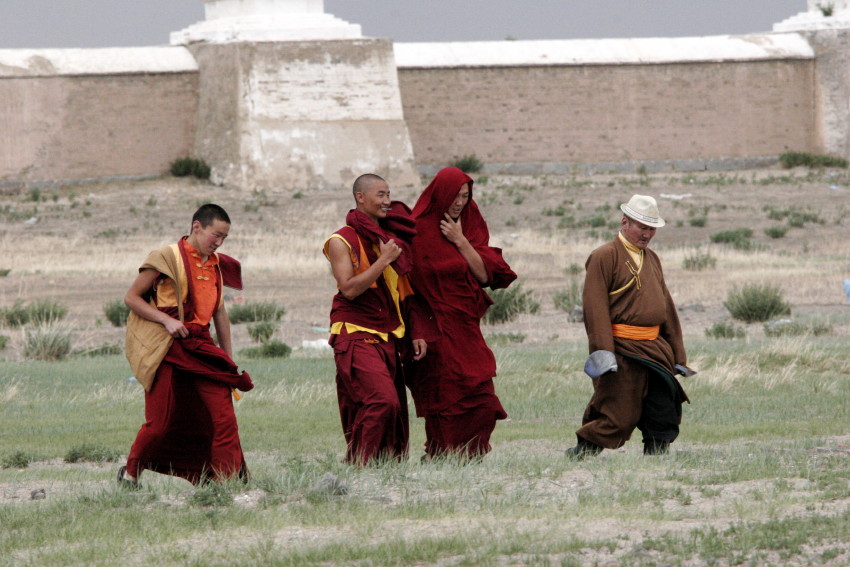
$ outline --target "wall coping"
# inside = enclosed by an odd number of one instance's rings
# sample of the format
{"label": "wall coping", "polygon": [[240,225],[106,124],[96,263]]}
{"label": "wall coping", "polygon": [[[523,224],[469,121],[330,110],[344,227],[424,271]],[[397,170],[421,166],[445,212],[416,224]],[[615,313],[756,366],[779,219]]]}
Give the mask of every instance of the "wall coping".
{"label": "wall coping", "polygon": [[93,75],[171,73],[198,72],[198,66],[190,51],[183,47],[162,47],[103,48],[99,49],[0,49],[0,78]]}
{"label": "wall coping", "polygon": [[506,41],[425,43],[394,43],[397,68],[407,68],[522,66],[628,64],[658,64],[704,62],[792,59],[815,59],[815,52],[803,36],[798,34],[752,34],[754,35],[671,38],[645,38],[623,39]]}

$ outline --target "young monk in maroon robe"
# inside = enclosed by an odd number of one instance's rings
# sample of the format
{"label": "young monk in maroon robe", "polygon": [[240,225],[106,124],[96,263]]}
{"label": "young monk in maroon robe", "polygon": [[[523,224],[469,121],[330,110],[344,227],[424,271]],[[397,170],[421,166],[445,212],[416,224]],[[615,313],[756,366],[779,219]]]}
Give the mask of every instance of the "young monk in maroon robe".
{"label": "young monk in maroon robe", "polygon": [[689,401],[675,375],[691,376],[696,372],[687,367],[682,332],[675,306],[666,285],[659,258],[648,246],[657,229],[666,224],[659,214],[655,198],[635,194],[628,203],[621,205],[623,213],[619,234],[614,240],[593,251],[586,262],[586,276],[583,297],[584,321],[591,353],[584,370],[593,380],[594,393],[585,411],[581,428],[576,432],[578,444],[566,451],[569,457],[578,459],[597,454],[604,448],[614,449],[623,446],[636,427],[643,432],[644,453],[650,455],[665,454],[678,435],[683,401]]}
{"label": "young monk in maroon robe", "polygon": [[356,207],[347,214],[345,226],[329,237],[324,245],[324,253],[329,260],[339,291],[334,297],[331,310],[330,344],[334,348],[339,409],[347,447],[346,462],[364,466],[378,459],[401,458],[407,454],[409,429],[405,387],[401,364],[406,354],[406,338],[412,337],[412,359],[419,360],[426,356],[428,336],[436,334],[424,306],[418,305],[407,278],[411,270],[410,240],[414,233],[410,211],[402,202],[391,201],[389,185],[376,174],[364,174],[355,181],[353,189]]}
{"label": "young monk in maroon robe", "polygon": [[[174,244],[152,252],[139,269],[140,273],[126,294],[125,301],[132,311],[127,326],[126,353],[136,377],[145,389],[145,420],[130,451],[126,465],[118,470],[118,484],[127,487],[137,487],[142,470],[147,469],[184,478],[194,484],[234,477],[248,478],[231,396],[233,388],[248,392],[253,386],[248,373],[239,371],[233,361],[229,318],[223,302],[222,285],[242,290],[240,265],[237,261],[215,251],[222,245],[230,230],[230,220],[223,208],[207,203],[193,215],[190,235]],[[214,321],[220,347],[212,341],[209,322]]]}
{"label": "young monk in maroon robe", "polygon": [[418,416],[424,417],[426,430],[426,452],[429,457],[453,453],[477,456],[486,454],[491,449],[489,441],[497,421],[508,417],[495,393],[493,378],[496,374],[495,357],[484,341],[479,322],[492,302],[483,288],[505,288],[517,277],[502,257],[501,250],[490,246],[488,228],[473,198],[473,180],[458,168],[450,167],[440,171],[419,198],[413,210],[417,232],[412,246],[415,263],[412,281],[417,292],[422,294],[435,314],[440,334],[437,340],[429,343],[429,357],[414,364],[410,385]]}

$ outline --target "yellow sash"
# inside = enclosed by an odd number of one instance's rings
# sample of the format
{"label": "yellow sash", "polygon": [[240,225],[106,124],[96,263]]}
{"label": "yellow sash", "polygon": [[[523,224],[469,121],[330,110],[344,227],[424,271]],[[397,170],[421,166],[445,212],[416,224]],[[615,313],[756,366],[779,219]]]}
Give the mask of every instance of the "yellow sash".
{"label": "yellow sash", "polygon": [[660,330],[660,326],[653,326],[649,327],[635,326],[623,324],[612,324],[613,337],[623,338],[633,340],[654,340],[658,338]]}

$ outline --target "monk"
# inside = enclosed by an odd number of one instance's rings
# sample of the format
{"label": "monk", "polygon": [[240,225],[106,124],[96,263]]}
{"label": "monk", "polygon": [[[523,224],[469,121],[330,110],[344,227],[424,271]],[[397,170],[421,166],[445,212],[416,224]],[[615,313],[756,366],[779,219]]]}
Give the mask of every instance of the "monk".
{"label": "monk", "polygon": [[586,262],[586,275],[583,296],[584,319],[590,352],[584,371],[593,379],[594,393],[584,413],[582,427],[577,430],[577,445],[567,450],[567,456],[577,459],[599,454],[603,448],[615,449],[622,446],[636,427],[643,433],[644,455],[667,454],[670,444],[679,435],[683,401],[689,401],[676,375],[690,376],[696,372],[687,367],[682,332],[676,309],[665,282],[659,257],[647,247],[658,229],[666,224],[660,216],[655,198],[635,194],[629,202],[621,205],[622,215],[618,237],[593,251]]}
{"label": "monk", "polygon": [[[146,469],[183,478],[195,484],[235,477],[246,479],[248,473],[241,446],[231,393],[235,389],[247,391],[254,387],[247,372],[239,372],[232,358],[230,322],[223,300],[223,285],[242,290],[241,269],[237,260],[216,252],[229,234],[231,222],[227,214],[219,205],[205,204],[193,214],[190,234],[174,244],[152,252],[139,269],[139,274],[126,294],[125,302],[131,310],[127,327],[126,354],[136,377],[145,389],[145,420],[132,446],[125,466],[119,468],[117,480],[122,487],[138,487],[140,474]],[[210,336],[210,321],[215,324],[219,345]]]}
{"label": "monk", "polygon": [[414,364],[410,384],[418,416],[424,417],[426,430],[425,459],[450,454],[474,457],[482,456],[491,450],[490,438],[498,420],[505,419],[507,414],[495,392],[493,380],[496,374],[495,357],[483,338],[479,323],[492,302],[484,288],[505,288],[518,277],[503,258],[500,249],[489,245],[489,230],[473,197],[473,180],[458,168],[448,167],[438,173],[419,198],[413,210],[417,231],[412,245],[415,262],[412,281],[417,292],[421,294],[434,312],[440,333],[437,339],[429,344],[429,357]]}
{"label": "monk", "polygon": [[353,194],[356,206],[346,216],[346,225],[330,236],[324,243],[324,253],[330,262],[338,290],[333,299],[330,316],[330,343],[334,350],[339,411],[347,447],[346,462],[357,465],[368,465],[380,460],[401,459],[407,455],[409,434],[408,414],[403,365],[407,358],[422,360],[428,349],[426,339],[436,331],[425,307],[417,301],[408,280],[412,265],[409,244],[415,232],[409,208],[399,201],[391,201],[388,183],[376,174],[363,174],[354,181]]}

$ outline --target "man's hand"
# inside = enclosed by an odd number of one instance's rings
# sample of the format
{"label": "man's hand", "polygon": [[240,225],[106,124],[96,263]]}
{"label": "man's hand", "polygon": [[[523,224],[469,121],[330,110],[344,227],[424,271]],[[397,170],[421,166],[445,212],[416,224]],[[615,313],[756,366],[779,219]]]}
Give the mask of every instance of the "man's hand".
{"label": "man's hand", "polygon": [[380,253],[380,258],[386,258],[388,261],[390,263],[394,261],[400,256],[402,252],[401,248],[397,245],[393,239],[391,239],[386,242],[381,242],[379,247]]}
{"label": "man's hand", "polygon": [[413,360],[417,361],[422,359],[426,355],[427,349],[427,342],[423,339],[413,339],[412,341],[413,351],[414,355]]}
{"label": "man's hand", "polygon": [[444,237],[456,246],[463,244],[466,238],[463,234],[460,218],[455,222],[448,213],[444,213],[445,219],[440,221],[440,225],[441,231]]}
{"label": "man's hand", "polygon": [[179,320],[169,317],[161,323],[170,335],[175,338],[184,338],[188,336],[189,332],[187,328]]}

